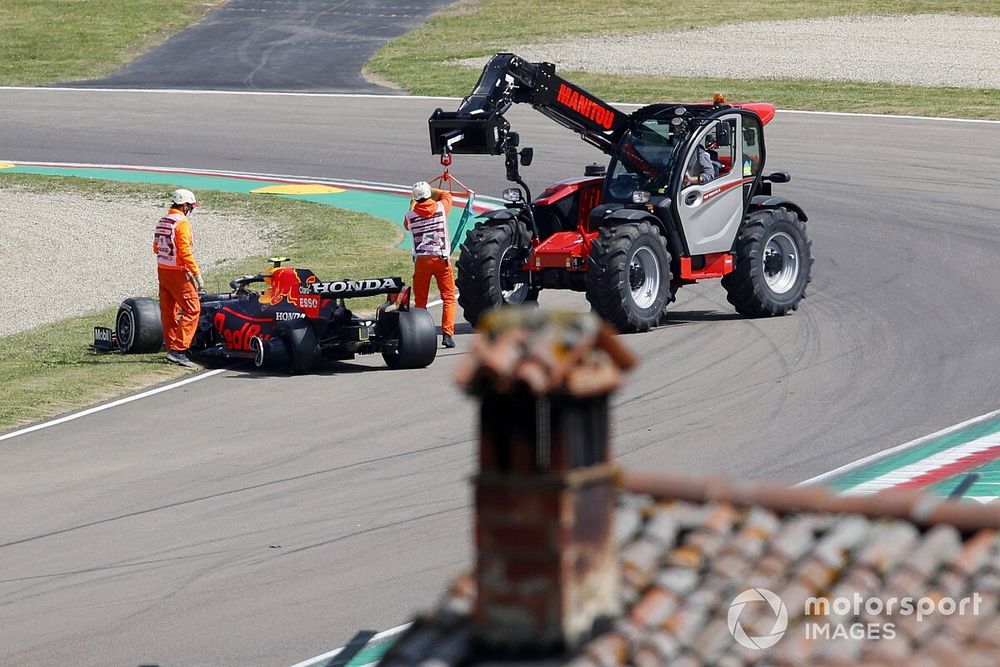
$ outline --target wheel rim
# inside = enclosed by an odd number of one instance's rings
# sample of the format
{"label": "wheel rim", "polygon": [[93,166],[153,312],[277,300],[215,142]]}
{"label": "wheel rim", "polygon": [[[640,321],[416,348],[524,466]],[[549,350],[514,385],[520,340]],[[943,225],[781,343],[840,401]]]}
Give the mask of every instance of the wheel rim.
{"label": "wheel rim", "polygon": [[257,336],[253,336],[250,340],[250,347],[254,354],[254,363],[255,367],[259,368],[263,367],[265,360],[265,352],[263,340]]}
{"label": "wheel rim", "polygon": [[796,245],[790,235],[784,232],[776,232],[768,241],[764,250],[764,277],[767,285],[774,293],[781,294],[785,293],[792,289],[799,275],[800,261]]}
{"label": "wheel rim", "polygon": [[527,296],[530,286],[526,283],[521,282],[517,283],[513,283],[510,289],[504,289],[505,282],[505,276],[507,276],[512,264],[515,262],[514,258],[510,253],[512,246],[506,247],[501,255],[499,263],[499,273],[498,277],[500,285],[502,298],[505,304],[519,304],[524,302]]}
{"label": "wheel rim", "polygon": [[630,261],[629,276],[631,295],[634,303],[640,308],[650,308],[656,300],[660,286],[660,270],[659,261],[650,249],[645,246],[637,250]]}
{"label": "wheel rim", "polygon": [[133,316],[131,312],[126,310],[119,313],[116,325],[116,330],[119,347],[126,350],[131,347],[134,328]]}

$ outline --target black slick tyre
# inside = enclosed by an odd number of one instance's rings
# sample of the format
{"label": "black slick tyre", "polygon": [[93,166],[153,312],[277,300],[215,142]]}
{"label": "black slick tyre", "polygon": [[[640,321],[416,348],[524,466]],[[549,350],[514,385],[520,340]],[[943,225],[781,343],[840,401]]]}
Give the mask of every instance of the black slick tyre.
{"label": "black slick tyre", "polygon": [[518,239],[528,239],[528,233],[523,221],[478,225],[468,233],[462,245],[457,267],[456,286],[459,292],[458,303],[462,306],[464,318],[474,327],[484,312],[495,307],[536,301],[540,290],[525,283],[514,282],[510,274],[521,266],[525,258],[516,244]]}
{"label": "black slick tyre", "polygon": [[163,333],[158,300],[144,297],[133,297],[124,300],[118,310],[115,321],[115,330],[119,348],[122,352],[132,354],[159,352],[163,345]]}
{"label": "black slick tyre", "polygon": [[737,238],[734,249],[734,270],[722,278],[722,285],[726,289],[728,300],[740,314],[749,317],[767,317],[784,315],[797,308],[811,279],[812,253],[805,223],[799,219],[796,212],[783,208],[756,211],[749,214]]}
{"label": "black slick tyre", "polygon": [[431,364],[435,359],[437,350],[437,336],[435,323],[429,312],[423,309],[416,309],[388,314],[385,324],[390,330],[389,336],[393,339],[393,345],[382,352],[383,359],[391,369],[410,369],[423,368]]}
{"label": "black slick tyre", "polygon": [[671,260],[664,238],[650,222],[642,221],[601,228],[599,236],[593,241],[590,253],[590,263],[586,275],[586,296],[596,313],[616,327],[621,334],[647,331],[658,322],[671,296]]}
{"label": "black slick tyre", "polygon": [[284,337],[286,345],[289,351],[291,360],[290,369],[292,373],[303,373],[311,371],[319,362],[321,354],[316,335],[311,326],[307,325],[290,329]]}

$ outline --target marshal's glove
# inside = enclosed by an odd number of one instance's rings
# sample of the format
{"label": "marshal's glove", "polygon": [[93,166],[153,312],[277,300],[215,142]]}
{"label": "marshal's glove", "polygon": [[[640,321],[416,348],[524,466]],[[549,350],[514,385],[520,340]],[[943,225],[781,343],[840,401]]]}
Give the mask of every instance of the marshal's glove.
{"label": "marshal's glove", "polygon": [[203,294],[206,293],[203,280],[199,272],[191,274],[191,278],[199,294]]}

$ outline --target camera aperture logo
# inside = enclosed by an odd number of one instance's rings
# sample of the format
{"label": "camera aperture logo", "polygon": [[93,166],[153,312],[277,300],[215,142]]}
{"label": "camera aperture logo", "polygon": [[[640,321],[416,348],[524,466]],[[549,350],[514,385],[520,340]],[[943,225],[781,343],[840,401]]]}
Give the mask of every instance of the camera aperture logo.
{"label": "camera aperture logo", "polygon": [[[979,615],[983,597],[978,593],[958,599],[947,597],[865,597],[855,591],[852,596],[810,597],[806,599],[801,613],[795,612],[797,626],[808,640],[832,640],[843,639],[866,640],[893,639],[896,635],[896,624],[901,617],[914,616],[919,623],[933,615],[950,616]],[[727,620],[729,630],[737,643],[746,648],[759,650],[768,649],[779,642],[788,629],[789,617],[787,609],[780,597],[771,591],[763,588],[752,588],[743,591],[730,604]],[[772,628],[764,634],[752,635],[747,631],[763,631],[769,624]]]}
{"label": "camera aperture logo", "polygon": [[[733,600],[729,608],[727,619],[728,628],[734,638],[741,646],[751,649],[767,649],[776,644],[782,637],[787,629],[788,621],[788,612],[780,597],[771,591],[763,588],[752,588],[742,592]],[[758,636],[750,636],[740,622],[740,617],[745,607],[752,603],[766,603],[774,619],[773,625],[770,631],[766,634]],[[764,614],[765,620],[768,614]]]}

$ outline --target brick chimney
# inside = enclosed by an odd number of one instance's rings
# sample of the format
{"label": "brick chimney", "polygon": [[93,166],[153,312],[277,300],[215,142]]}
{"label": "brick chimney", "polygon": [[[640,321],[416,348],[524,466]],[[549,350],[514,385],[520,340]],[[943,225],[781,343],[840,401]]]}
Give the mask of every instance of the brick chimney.
{"label": "brick chimney", "polygon": [[534,308],[506,308],[484,316],[480,329],[482,333],[457,375],[458,383],[480,398],[479,472],[474,478],[476,504],[477,600],[473,615],[477,642],[490,655],[554,653],[575,650],[607,621],[620,615],[619,574],[612,527],[616,495],[609,443],[608,399],[619,383],[621,372],[636,363],[608,326],[590,314],[544,312]]}

